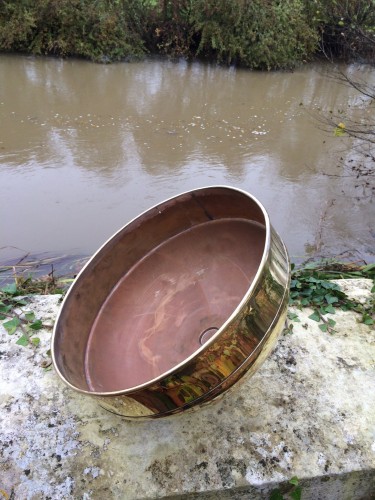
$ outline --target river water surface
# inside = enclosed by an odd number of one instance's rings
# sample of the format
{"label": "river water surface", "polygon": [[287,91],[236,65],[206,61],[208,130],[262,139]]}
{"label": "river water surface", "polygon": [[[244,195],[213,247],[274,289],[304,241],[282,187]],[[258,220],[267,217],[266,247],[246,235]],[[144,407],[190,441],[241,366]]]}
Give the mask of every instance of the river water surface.
{"label": "river water surface", "polygon": [[[286,243],[293,260],[300,260],[316,254],[337,255],[343,252],[359,252],[366,260],[374,260],[375,212],[369,193],[352,174],[350,166],[363,159],[357,157],[349,137],[334,137],[334,128],[321,125],[321,118],[337,114],[344,122],[347,111],[359,117],[368,116],[371,111],[370,104],[351,88],[340,84],[333,78],[331,65],[310,65],[292,72],[257,72],[185,62],[152,61],[100,65],[80,60],[67,60],[2,55],[0,59],[0,261],[16,260],[27,253],[51,255],[90,255],[121,226],[144,210],[168,197],[200,186],[222,184],[239,187],[255,195],[265,206],[275,227]],[[359,65],[344,68],[353,76],[375,82],[375,70]]]}

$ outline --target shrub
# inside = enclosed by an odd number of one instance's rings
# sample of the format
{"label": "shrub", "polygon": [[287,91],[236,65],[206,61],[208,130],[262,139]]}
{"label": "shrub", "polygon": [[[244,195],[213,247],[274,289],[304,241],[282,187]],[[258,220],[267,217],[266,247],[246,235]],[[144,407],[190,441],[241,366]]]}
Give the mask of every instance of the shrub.
{"label": "shrub", "polygon": [[304,14],[303,3],[299,0],[286,0],[282,1],[270,0],[232,0],[228,2],[221,2],[198,0],[196,4],[195,19],[195,27],[202,32],[198,52],[207,55],[213,55],[218,61],[229,63],[236,62],[247,67],[264,69],[279,68],[289,68],[312,55],[316,48],[318,39],[315,30],[309,26]]}
{"label": "shrub", "polygon": [[335,56],[364,55],[374,56],[375,10],[375,0],[175,0],[1,0],[0,5],[0,50],[26,51],[36,54],[77,55],[104,62],[142,56],[147,51],[188,58],[200,57],[226,64],[234,63],[248,67],[261,69],[290,68],[313,55],[319,45],[324,52]]}
{"label": "shrub", "polygon": [[373,62],[375,55],[375,0],[314,0],[313,2],[305,0],[306,8],[314,26],[320,34],[320,47],[323,53],[329,57],[340,57],[345,59],[356,58],[364,58]]}
{"label": "shrub", "polygon": [[0,7],[0,48],[7,50],[23,50],[36,54],[77,55],[87,57],[96,61],[110,61],[139,56],[144,53],[143,43],[138,31],[141,17],[144,11],[140,7],[140,3],[134,0],[119,0],[115,1],[105,0],[96,1],[86,0],[15,0],[5,0]]}

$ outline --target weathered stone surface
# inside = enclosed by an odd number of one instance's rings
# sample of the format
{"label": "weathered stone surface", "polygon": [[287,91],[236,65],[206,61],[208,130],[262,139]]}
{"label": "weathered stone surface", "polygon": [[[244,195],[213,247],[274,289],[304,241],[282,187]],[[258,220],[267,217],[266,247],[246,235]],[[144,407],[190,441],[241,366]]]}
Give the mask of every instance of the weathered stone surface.
{"label": "weathered stone surface", "polygon": [[[100,408],[93,399],[79,395],[64,385],[53,371],[45,371],[41,366],[49,347],[50,331],[42,330],[39,348],[21,347],[0,326],[0,498],[31,499],[144,499],[159,498],[246,499],[268,498],[273,488],[287,488],[290,477],[299,476],[304,499],[370,499],[375,492],[375,333],[369,326],[358,323],[356,313],[340,312],[335,315],[337,334],[322,333],[317,323],[308,318],[310,310],[298,311],[301,322],[294,324],[293,333],[282,335],[274,352],[257,373],[215,404],[185,415],[152,421],[130,422],[113,415]],[[30,308],[49,322],[55,317],[58,304],[57,296],[33,297]],[[352,280],[342,283],[347,291],[361,297],[368,296],[371,284],[368,280]]]}

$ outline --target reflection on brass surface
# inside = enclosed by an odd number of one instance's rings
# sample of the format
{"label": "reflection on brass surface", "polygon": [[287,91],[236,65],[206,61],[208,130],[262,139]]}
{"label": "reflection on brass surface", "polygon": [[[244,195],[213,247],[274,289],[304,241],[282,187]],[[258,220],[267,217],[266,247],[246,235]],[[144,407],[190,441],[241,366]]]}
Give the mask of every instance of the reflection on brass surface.
{"label": "reflection on brass surface", "polygon": [[287,310],[290,273],[288,255],[283,243],[270,224],[268,216],[261,204],[246,192],[223,186],[215,186],[195,190],[165,201],[136,218],[119,231],[95,254],[82,271],[66,296],[54,329],[52,351],[55,368],[64,381],[73,389],[96,398],[103,407],[119,415],[131,418],[155,418],[174,414],[206,404],[219,397],[245,375],[253,374],[271,351],[284,324]]}

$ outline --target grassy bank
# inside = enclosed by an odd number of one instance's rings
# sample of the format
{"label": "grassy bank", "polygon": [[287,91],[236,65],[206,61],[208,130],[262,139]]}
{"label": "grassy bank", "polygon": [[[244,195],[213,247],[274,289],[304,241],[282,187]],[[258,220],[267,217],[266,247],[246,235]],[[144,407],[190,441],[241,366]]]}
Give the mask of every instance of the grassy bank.
{"label": "grassy bank", "polygon": [[251,68],[263,69],[290,68],[320,52],[338,57],[373,57],[371,41],[374,33],[375,19],[375,0],[349,0],[340,2],[324,0],[229,0],[225,1],[209,0],[5,0],[0,3],[0,50],[63,56],[79,56],[102,62],[140,58],[147,54],[163,54],[173,57],[200,58],[226,64],[236,64]]}

